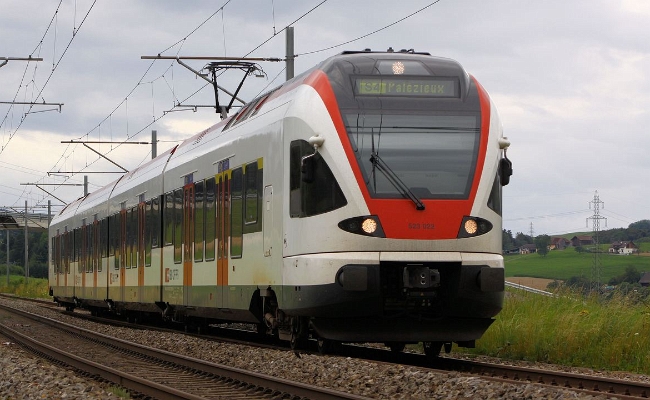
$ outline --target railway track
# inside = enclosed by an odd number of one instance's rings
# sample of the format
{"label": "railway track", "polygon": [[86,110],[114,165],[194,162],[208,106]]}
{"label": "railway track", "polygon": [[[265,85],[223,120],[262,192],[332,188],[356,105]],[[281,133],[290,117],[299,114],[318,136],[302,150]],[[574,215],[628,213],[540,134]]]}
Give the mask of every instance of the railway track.
{"label": "railway track", "polygon": [[508,382],[523,382],[536,383],[541,385],[564,388],[595,396],[603,395],[620,399],[632,399],[647,398],[650,394],[650,385],[646,383],[635,382],[596,376],[556,371],[545,370],[515,366],[481,363],[481,362],[452,359],[443,359],[441,364],[452,370],[466,372],[479,375],[483,378],[495,381]]}
{"label": "railway track", "polygon": [[[422,368],[449,371],[453,371],[480,377],[487,380],[514,384],[518,385],[531,383],[549,387],[573,390],[586,395],[614,397],[621,399],[632,399],[647,398],[650,394],[650,384],[646,383],[605,377],[507,365],[481,362],[444,357],[434,360],[429,359],[421,354],[406,352],[393,352],[382,349],[348,345],[340,347],[339,355],[359,359],[383,363],[408,365]],[[191,334],[202,339],[214,340],[289,351],[289,349],[269,343],[261,344],[256,341],[256,334],[252,332],[246,334],[240,331],[235,335],[227,335],[219,337]],[[113,323],[117,325],[136,327],[136,325],[110,320],[92,318],[88,315],[75,313],[87,319]],[[315,342],[308,349],[301,351],[307,353],[317,353]],[[220,335],[226,330],[218,329]],[[148,325],[146,329],[157,329]]]}
{"label": "railway track", "polygon": [[650,397],[650,384],[646,383],[598,376],[509,365],[465,360],[449,357],[442,357],[432,360],[423,355],[414,353],[396,353],[384,350],[359,348],[347,346],[343,351],[347,356],[383,362],[397,363],[425,368],[433,368],[446,371],[453,371],[470,374],[487,380],[517,384],[526,384],[530,383],[557,388],[569,389],[586,395],[614,397],[618,399],[644,399]]}
{"label": "railway track", "polygon": [[4,306],[0,306],[0,334],[43,356],[119,385],[137,393],[159,399],[220,399],[224,398],[271,399],[368,399],[364,397],[276,378],[261,374],[207,362],[128,342]]}

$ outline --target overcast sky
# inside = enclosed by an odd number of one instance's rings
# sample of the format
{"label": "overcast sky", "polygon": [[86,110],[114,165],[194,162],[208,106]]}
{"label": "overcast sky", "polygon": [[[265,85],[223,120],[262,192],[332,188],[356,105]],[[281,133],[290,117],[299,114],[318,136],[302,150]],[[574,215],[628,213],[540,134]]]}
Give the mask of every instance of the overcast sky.
{"label": "overcast sky", "polygon": [[[650,0],[438,0],[389,1],[385,0],[290,0],[147,1],[115,0],[0,0],[0,57],[43,57],[43,62],[10,61],[0,68],[0,101],[63,103],[60,113],[57,105],[15,106],[0,104],[0,207],[28,207],[72,201],[83,194],[82,186],[49,186],[58,183],[80,184],[87,173],[91,192],[120,176],[90,172],[116,172],[120,169],[79,144],[66,144],[61,141],[150,141],[153,128],[158,131],[158,154],[220,120],[212,108],[181,111],[175,104],[206,105],[215,103],[212,89],[190,71],[171,61],[141,60],[143,55],[285,57],[285,26],[295,26],[296,74],[343,50],[413,49],[458,60],[488,90],[499,110],[506,135],[512,143],[507,155],[513,161],[514,175],[504,190],[504,228],[514,232],[555,235],[593,229],[586,221],[595,211],[588,206],[597,192],[601,201],[601,229],[623,227],[650,216]],[[128,170],[151,158],[150,145],[89,145]],[[247,101],[285,80],[284,63],[261,62],[266,78],[247,78],[239,97]],[[242,74],[231,71],[219,78],[220,85],[234,92]],[[195,69],[201,69],[206,62],[186,61]],[[56,197],[25,183],[38,183]]]}

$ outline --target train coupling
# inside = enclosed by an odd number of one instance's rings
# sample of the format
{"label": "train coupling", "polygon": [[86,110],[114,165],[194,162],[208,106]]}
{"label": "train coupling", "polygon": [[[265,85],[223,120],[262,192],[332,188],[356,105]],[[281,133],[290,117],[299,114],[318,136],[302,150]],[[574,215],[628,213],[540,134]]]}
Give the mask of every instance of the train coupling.
{"label": "train coupling", "polygon": [[404,288],[411,289],[423,289],[436,288],[440,286],[440,274],[439,270],[420,265],[408,265],[403,270],[403,282]]}

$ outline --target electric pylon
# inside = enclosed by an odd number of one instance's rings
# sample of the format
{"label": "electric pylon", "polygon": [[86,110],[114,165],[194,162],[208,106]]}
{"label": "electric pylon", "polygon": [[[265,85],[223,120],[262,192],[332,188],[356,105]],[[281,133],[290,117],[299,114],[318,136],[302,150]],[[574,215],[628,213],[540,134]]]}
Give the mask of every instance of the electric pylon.
{"label": "electric pylon", "polygon": [[601,202],[597,191],[595,191],[593,200],[589,202],[590,210],[593,204],[594,214],[587,218],[587,228],[589,220],[591,220],[593,225],[594,255],[591,278],[592,277],[591,290],[599,294],[601,290],[602,263],[600,257],[600,242],[599,238],[600,226],[600,221],[604,219],[606,225],[606,218],[601,216],[599,213],[600,207],[604,208],[604,202]]}

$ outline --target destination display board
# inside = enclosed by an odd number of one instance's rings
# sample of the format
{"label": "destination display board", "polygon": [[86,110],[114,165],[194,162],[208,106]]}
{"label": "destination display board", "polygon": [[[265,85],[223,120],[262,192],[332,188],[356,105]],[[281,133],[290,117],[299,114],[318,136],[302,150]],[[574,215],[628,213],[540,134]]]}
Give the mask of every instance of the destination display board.
{"label": "destination display board", "polygon": [[354,89],[355,95],[366,96],[391,96],[414,97],[459,97],[458,80],[454,78],[420,77],[383,77],[359,77],[354,80]]}

